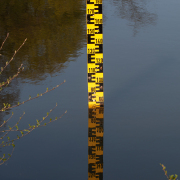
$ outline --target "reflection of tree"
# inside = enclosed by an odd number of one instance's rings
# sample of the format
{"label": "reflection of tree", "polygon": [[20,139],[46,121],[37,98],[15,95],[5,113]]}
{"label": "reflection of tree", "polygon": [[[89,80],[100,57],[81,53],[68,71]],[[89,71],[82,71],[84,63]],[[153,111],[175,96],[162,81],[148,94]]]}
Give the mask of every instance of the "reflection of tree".
{"label": "reflection of tree", "polygon": [[121,18],[126,19],[131,22],[130,25],[133,26],[134,36],[138,31],[138,29],[144,26],[151,25],[155,25],[156,23],[157,15],[153,13],[147,11],[144,1],[136,0],[113,0],[114,4],[118,7],[120,11],[119,12],[119,16],[120,14]]}
{"label": "reflection of tree", "polygon": [[[7,69],[1,76],[1,82],[6,81],[7,78],[17,73],[17,70],[22,62],[24,64],[25,70],[20,76],[23,80],[26,78],[35,81],[43,79],[47,73],[52,74],[57,71],[59,72],[68,64],[64,64],[69,61],[70,57],[74,57],[78,55],[77,52],[83,45],[83,33],[85,33],[85,11],[83,6],[82,8],[83,0],[77,0],[76,1],[70,0],[66,1],[60,0],[30,0],[32,1],[26,0],[21,1],[13,0],[0,0],[0,45],[5,38],[8,32],[11,34],[1,51],[2,56],[0,56],[0,67],[4,66],[6,62],[10,60],[14,52],[24,40],[27,38],[28,40],[26,44],[7,68]],[[19,96],[19,92],[17,84],[18,80],[14,80],[4,91],[1,91],[0,104],[0,109],[3,102],[7,102],[12,105],[18,101]],[[0,116],[3,116],[2,112]]]}
{"label": "reflection of tree", "polygon": [[26,73],[22,73],[21,76],[23,78],[27,78],[33,80],[39,80],[43,79],[47,72],[51,74],[58,71],[58,72],[66,66],[65,62],[69,61],[70,57],[76,57],[78,51],[83,45],[83,40],[85,40],[85,24],[85,10],[82,6],[84,1],[82,0],[70,0],[66,1],[62,0],[46,0],[48,1],[40,0],[25,0],[21,1],[11,0],[0,0],[0,40],[1,42],[9,31],[10,37],[7,44],[4,48],[5,50],[4,55],[8,60],[11,56],[13,50],[17,48],[16,46],[20,44],[27,37],[27,44],[23,47],[23,51],[21,51],[16,59],[11,66],[12,67],[11,71],[17,68],[19,64],[23,63],[25,67]]}
{"label": "reflection of tree", "polygon": [[[25,79],[36,81],[43,79],[47,73],[52,74],[57,71],[59,72],[64,68],[71,57],[75,57],[78,55],[78,51],[83,45],[83,40],[85,40],[85,22],[85,9],[83,6],[83,0],[70,0],[66,1],[62,0],[30,0],[32,1],[26,0],[21,1],[13,0],[0,0],[0,44],[3,42],[8,32],[11,34],[0,53],[3,55],[0,58],[0,67],[4,66],[6,62],[10,60],[14,52],[27,37],[27,42],[15,58],[3,73],[1,76],[1,82],[6,81],[7,78],[17,73],[17,70],[22,63],[24,64],[25,70],[19,77]],[[20,91],[18,88],[18,80],[16,79],[11,82],[9,86],[0,92],[0,110],[3,103],[17,104],[19,97]],[[4,112],[0,112],[0,125],[3,120]]]}

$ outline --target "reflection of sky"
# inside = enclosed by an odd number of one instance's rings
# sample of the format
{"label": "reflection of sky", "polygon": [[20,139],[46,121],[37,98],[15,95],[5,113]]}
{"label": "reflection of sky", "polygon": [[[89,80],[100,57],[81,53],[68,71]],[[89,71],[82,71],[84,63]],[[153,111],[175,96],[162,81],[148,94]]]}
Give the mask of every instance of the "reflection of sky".
{"label": "reflection of sky", "polygon": [[[179,1],[166,1],[159,0],[150,2],[146,1],[146,6],[155,7],[154,11],[157,15],[157,21],[155,26],[146,26],[139,29],[137,34],[134,37],[132,29],[128,24],[128,20],[122,19],[114,13],[116,7],[110,2],[104,1],[104,14],[106,18],[104,29],[104,92],[105,96],[104,123],[104,180],[115,179],[132,180],[141,179],[152,180],[156,175],[156,179],[165,179],[159,163],[164,163],[167,167],[170,174],[175,173],[180,175],[179,166],[179,120],[179,94],[180,90],[179,81],[180,73],[179,52],[180,42]],[[58,106],[51,117],[55,117],[62,114],[66,110],[69,112],[60,120],[33,132],[28,136],[18,142],[13,156],[7,164],[0,169],[5,173],[0,177],[4,180],[35,179],[41,180],[58,179],[68,180],[71,179],[87,179],[88,169],[88,109],[87,105],[88,101],[87,84],[87,63],[86,48],[84,48],[75,62],[70,62],[68,68],[61,74],[55,74],[58,76],[49,77],[39,85],[27,84],[23,84],[21,88],[21,100],[22,100],[41,92],[58,84],[66,79],[66,83],[54,91],[32,102],[26,104],[16,109],[16,119],[24,111],[26,111],[26,117],[22,123],[23,128],[29,123],[31,124],[46,114],[57,102]]]}
{"label": "reflection of sky", "polygon": [[[144,29],[144,32],[140,33],[135,37],[133,39],[130,28],[126,25],[125,21],[120,19],[113,14],[112,16],[109,16],[109,23],[104,30],[104,47],[109,49],[104,49],[104,53],[108,58],[106,59],[111,59],[111,63],[106,66],[114,71],[120,75],[114,77],[112,73],[108,76],[118,82],[119,80],[127,82],[128,78],[134,78],[140,74],[147,71],[147,67],[156,66],[155,64],[159,61],[164,61],[168,58],[169,59],[179,55],[178,46],[179,48],[179,36],[176,36],[179,34],[178,19],[176,23],[172,23],[172,19],[168,17],[169,21],[165,24],[162,20],[158,20],[159,23],[154,27],[154,26]],[[158,18],[159,19],[164,17],[165,10],[163,16],[159,16],[164,12],[159,11]],[[113,12],[114,7],[109,11]],[[167,23],[171,25],[171,27],[167,26]],[[171,34],[170,28],[173,30]],[[113,7],[111,6],[107,6],[108,8]],[[118,67],[117,64],[121,64]],[[110,49],[110,47],[114,47]]]}
{"label": "reflection of sky", "polygon": [[[128,21],[124,19],[123,20],[113,14],[115,7],[109,6],[107,11],[111,14],[104,30],[104,71],[105,96],[105,121],[104,150],[104,159],[107,161],[104,164],[104,175],[105,179],[117,179],[117,177],[122,177],[119,179],[153,179],[152,174],[152,170],[161,180],[164,174],[159,172],[162,170],[158,163],[164,163],[168,166],[172,173],[178,173],[180,169],[177,169],[179,162],[179,145],[177,145],[179,126],[179,116],[180,118],[179,108],[180,104],[179,97],[180,88],[179,83],[180,72],[179,70],[180,66],[179,59],[180,55],[179,51],[180,43],[180,25],[178,17],[180,16],[178,3],[159,1],[155,3],[157,17],[158,17],[156,26],[151,26],[140,28],[138,33],[134,38],[132,35],[132,30],[128,25]],[[176,159],[174,165],[171,159]]]}

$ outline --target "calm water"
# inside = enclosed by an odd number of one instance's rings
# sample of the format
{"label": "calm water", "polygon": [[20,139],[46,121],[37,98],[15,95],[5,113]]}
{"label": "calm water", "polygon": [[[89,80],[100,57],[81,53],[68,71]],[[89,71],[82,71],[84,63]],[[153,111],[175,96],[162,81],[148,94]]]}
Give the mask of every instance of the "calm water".
{"label": "calm water", "polygon": [[[123,180],[154,179],[166,179],[159,163],[166,164],[169,175],[175,173],[180,176],[179,164],[180,158],[179,152],[180,148],[179,142],[180,138],[179,130],[180,126],[180,87],[179,83],[180,77],[180,14],[179,10],[180,4],[178,0],[171,1],[165,0],[108,0],[103,3],[104,21],[104,89],[105,98],[104,119],[104,180],[115,179]],[[39,98],[13,109],[15,115],[8,124],[12,126],[25,110],[26,114],[19,126],[26,128],[30,124],[36,124],[36,119],[40,119],[58,103],[58,107],[49,116],[53,118],[61,116],[67,109],[67,113],[63,118],[44,127],[39,128],[15,143],[16,147],[11,159],[0,167],[0,179],[5,180],[49,180],[54,179],[71,180],[88,179],[88,126],[87,71],[85,2],[80,0],[76,2],[69,0],[64,4],[62,0],[54,1],[44,1],[26,0],[20,2],[1,0],[0,5],[0,44],[9,31],[10,35],[1,52],[0,67],[9,59],[26,37],[27,41],[5,73],[1,76],[1,80],[15,73],[20,64],[24,64],[25,70],[19,76],[7,89],[1,92],[0,102],[8,102],[12,104],[23,101],[45,91],[66,80],[66,83],[55,90]],[[0,122],[8,118],[11,112],[0,113]],[[2,148],[0,154],[9,153],[9,149]],[[17,135],[12,133],[12,137]]]}

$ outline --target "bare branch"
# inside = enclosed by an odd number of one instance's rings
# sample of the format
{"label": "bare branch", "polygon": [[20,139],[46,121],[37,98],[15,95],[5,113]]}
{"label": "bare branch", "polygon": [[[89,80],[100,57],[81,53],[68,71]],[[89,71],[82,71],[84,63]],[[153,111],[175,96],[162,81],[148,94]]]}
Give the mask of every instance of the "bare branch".
{"label": "bare branch", "polygon": [[[4,123],[0,125],[0,128],[4,125],[12,118],[13,114],[13,112],[11,116],[11,117],[5,121],[3,122]],[[1,130],[0,132],[2,132]]]}
{"label": "bare branch", "polygon": [[17,73],[11,78],[10,76],[9,79],[6,80],[8,81],[0,83],[0,92],[2,89],[2,87],[6,85],[7,86],[12,80],[18,76],[20,72],[25,68],[21,66],[23,66],[23,64],[21,64],[21,65],[18,69]]}
{"label": "bare branch", "polygon": [[57,118],[57,117],[53,120],[49,121],[49,122],[44,124],[44,125],[39,126],[39,127],[46,126],[46,125],[51,123],[52,122],[56,121],[64,116],[67,112],[66,110],[63,114],[62,116],[61,114],[61,116]]}
{"label": "bare branch", "polygon": [[[2,158],[0,158],[0,165],[4,164],[5,162],[7,162],[10,158],[11,157],[14,151],[15,147],[14,145],[11,154],[9,154],[9,157],[7,159],[5,159],[5,153]],[[3,161],[3,162],[2,161]],[[2,163],[1,162],[2,162]]]}
{"label": "bare branch", "polygon": [[31,97],[27,100],[17,104],[17,105],[12,106],[12,107],[7,104],[7,106],[6,106],[0,110],[0,112],[5,111],[9,109],[11,109],[15,107],[19,106],[29,101],[37,98],[44,95],[45,94],[55,89],[61,85],[65,83],[65,81],[55,87],[51,88],[53,89],[48,90],[48,88],[43,94],[42,92],[39,96],[39,94],[35,97],[31,98]]}
{"label": "bare branch", "polygon": [[22,47],[25,43],[27,39],[27,37],[18,49],[16,52],[16,49],[11,59],[9,59],[11,60],[5,63],[7,64],[3,67],[1,67],[0,75],[4,70],[11,62],[14,58],[14,57],[17,53]]}
{"label": "bare branch", "polygon": [[[11,154],[8,154],[9,158],[5,158],[5,154],[4,153],[2,159],[0,156],[0,165],[4,164],[5,162],[9,160],[13,153],[15,148],[14,141],[15,141],[27,135],[34,130],[39,127],[46,126],[46,125],[59,119],[63,117],[66,112],[68,111],[64,112],[64,114],[57,118],[57,116],[53,121],[50,117],[50,121],[46,123],[43,124],[43,123],[47,118],[52,111],[57,107],[57,103],[56,106],[48,112],[46,116],[42,118],[42,121],[36,120],[37,121],[36,125],[32,125],[32,127],[29,123],[29,128],[21,130],[20,131],[18,125],[25,113],[23,113],[23,114],[16,123],[11,128],[10,125],[8,130],[6,130],[0,131],[0,132],[5,133],[0,139],[1,140],[6,137],[8,140],[4,142],[3,140],[0,144],[0,147],[13,146],[13,148]],[[31,98],[31,97],[27,100],[20,103],[18,101],[18,104],[11,107],[11,105],[7,103],[3,103],[4,107],[0,110],[0,112],[8,110],[21,105],[24,104],[24,103],[37,98],[55,89],[64,83],[65,83],[65,79],[64,82],[63,82],[49,90],[47,89],[44,93],[38,94],[35,97]],[[16,78],[21,72],[24,68],[23,69],[23,64],[21,64],[17,72],[12,78],[10,77],[5,81],[7,82],[1,82],[0,85],[0,91],[1,91],[3,87],[8,86],[12,80]],[[7,61],[5,66],[0,68],[0,76],[2,73],[5,69],[13,60],[18,51],[20,50],[25,43],[27,39],[25,39],[23,43],[21,45],[14,53],[12,57],[9,61]],[[8,138],[7,136],[9,132],[14,132],[12,131],[20,132],[22,136],[18,136],[12,140],[11,141],[9,136]],[[12,117],[13,116],[13,112],[11,116],[11,117],[3,122],[0,126],[0,128],[4,126]],[[3,47],[4,44],[9,36],[9,33],[8,33],[0,48],[0,52]]]}
{"label": "bare branch", "polygon": [[2,48],[9,35],[9,33],[7,33],[7,35],[0,48],[0,52]]}
{"label": "bare branch", "polygon": [[[25,111],[21,117],[20,117],[18,121],[13,127],[9,127],[9,130],[4,131],[0,131],[1,132],[6,132],[5,135],[3,135],[0,139],[2,139],[6,136],[7,136],[8,133],[12,131],[12,129],[18,125],[22,118],[25,114]],[[1,144],[0,143],[0,145],[1,145]]]}
{"label": "bare branch", "polygon": [[[63,114],[59,117],[57,119],[57,116],[54,120],[50,119],[50,121],[41,125],[44,120],[45,122],[45,120],[49,115],[57,106],[57,103],[56,106],[52,109],[50,111],[45,117],[43,117],[41,121],[38,121],[37,119],[37,123],[36,125],[32,125],[32,127],[29,123],[29,128],[23,130],[15,129],[12,128],[16,127],[19,122],[23,116],[24,114],[20,117],[19,121],[9,130],[0,131],[1,132],[8,132],[1,138],[0,139],[3,139],[7,134],[8,133],[14,131],[20,131],[22,135],[23,136],[18,136],[17,134],[17,138],[16,138],[12,140],[11,141],[9,137],[9,140],[6,142],[2,142],[0,145],[0,147],[10,146],[11,144],[12,143],[17,140],[27,135],[34,130],[39,127],[45,126],[50,123],[56,121],[64,116],[67,112],[68,111],[63,112],[65,113]],[[23,132],[28,132],[24,134]]]}

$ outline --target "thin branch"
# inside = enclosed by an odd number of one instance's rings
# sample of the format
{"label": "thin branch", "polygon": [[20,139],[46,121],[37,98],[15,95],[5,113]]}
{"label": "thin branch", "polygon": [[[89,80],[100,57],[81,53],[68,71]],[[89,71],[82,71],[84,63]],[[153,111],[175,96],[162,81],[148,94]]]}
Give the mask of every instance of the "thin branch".
{"label": "thin branch", "polygon": [[4,70],[11,62],[14,58],[14,57],[17,53],[22,47],[25,43],[27,39],[28,38],[26,38],[19,48],[18,49],[17,51],[16,49],[11,59],[9,59],[11,60],[5,63],[7,64],[3,67],[1,67],[0,75]]}
{"label": "thin branch", "polygon": [[[5,157],[5,155],[3,155],[4,156],[0,159],[0,163]],[[2,162],[0,165],[3,164]]]}
{"label": "thin branch", "polygon": [[11,116],[11,117],[5,121],[4,120],[3,124],[0,125],[0,128],[5,124],[12,118],[13,114],[13,112]]}
{"label": "thin branch", "polygon": [[0,110],[0,112],[5,111],[9,109],[11,109],[21,105],[29,101],[37,98],[44,95],[45,94],[55,89],[61,85],[65,83],[65,81],[55,87],[51,88],[53,89],[48,90],[48,88],[43,94],[42,92],[39,96],[39,94],[35,97],[31,98],[31,97],[27,100],[20,103],[18,101],[18,104],[11,107],[11,106],[8,105],[10,104],[5,105],[5,107]]}
{"label": "thin branch", "polygon": [[7,33],[7,35],[0,48],[0,52],[2,48],[9,35],[9,33]]}
{"label": "thin branch", "polygon": [[160,162],[160,164],[162,167],[166,177],[167,177],[168,180],[177,180],[178,176],[177,174],[173,175],[170,175],[168,178],[166,167],[162,164]]}
{"label": "thin branch", "polygon": [[[47,124],[48,124],[52,122],[56,121],[64,116],[65,113],[67,113],[67,111],[65,111],[64,114],[57,118],[56,118],[53,120],[47,123],[46,124],[46,125],[44,123],[44,125],[36,126],[37,127],[30,130],[32,131],[30,131],[24,135],[12,141],[12,144],[8,144],[9,147],[11,145],[13,145],[13,148],[11,154],[10,153],[8,159],[5,159],[5,153],[2,158],[0,158],[0,165],[1,165],[8,161],[12,155],[14,151],[15,148],[14,141],[23,137],[31,132],[38,127],[46,126]],[[1,163],[2,160],[4,162]],[[7,143],[6,145],[3,146],[7,146]]]}
{"label": "thin branch", "polygon": [[8,81],[0,83],[0,92],[2,89],[2,87],[6,85],[7,86],[12,80],[18,76],[20,72],[25,68],[21,66],[23,66],[23,64],[21,64],[21,65],[18,69],[17,73],[11,78],[10,76],[9,79],[6,80]]}
{"label": "thin branch", "polygon": [[166,177],[169,179],[169,176],[168,178],[166,167],[162,164],[160,164],[162,167]]}
{"label": "thin branch", "polygon": [[55,119],[48,122],[43,125],[38,126],[41,127],[46,126],[46,125],[51,123],[52,122],[56,121],[64,116],[67,112],[66,110],[63,114],[64,115],[59,116],[61,117],[55,118]]}
{"label": "thin branch", "polygon": [[[46,113],[48,114],[44,117],[43,118],[40,122],[37,120],[37,125],[31,125],[33,126],[28,125],[31,126],[27,129],[21,130],[12,130],[11,128],[11,131],[20,131],[22,135],[23,136],[18,136],[17,134],[17,138],[16,138],[12,140],[10,140],[6,142],[2,142],[0,145],[0,147],[10,146],[11,144],[8,143],[13,143],[14,141],[19,139],[27,135],[34,130],[39,127],[45,126],[50,123],[55,121],[63,117],[67,112],[66,110],[60,117],[57,118],[57,116],[54,120],[50,119],[51,120],[43,125],[40,124],[49,116],[49,114],[57,107],[57,103],[56,105],[52,110],[51,109],[49,113]],[[8,131],[9,133],[9,130],[5,130],[7,131],[0,131],[1,132],[6,132]],[[22,132],[24,131],[28,132],[25,134]],[[14,128],[16,126],[15,124]]]}
{"label": "thin branch", "polygon": [[[2,139],[6,136],[7,136],[8,133],[12,131],[12,129],[18,125],[22,118],[25,114],[25,111],[21,117],[20,117],[18,121],[13,127],[9,127],[9,130],[6,130],[6,132],[1,138],[0,139]],[[1,132],[5,132],[5,131],[0,131]]]}
{"label": "thin branch", "polygon": [[[56,121],[64,116],[64,115],[68,111],[64,112],[64,114],[57,118],[57,116],[53,121],[50,117],[50,121],[46,123],[42,124],[47,118],[52,111],[57,107],[57,103],[56,106],[47,113],[48,114],[44,117],[43,117],[41,121],[37,120],[37,124],[32,126],[29,123],[29,128],[23,130],[19,130],[18,125],[25,113],[21,116],[14,126],[12,127],[9,126],[9,129],[7,130],[0,131],[1,132],[5,133],[0,139],[2,140],[3,138],[7,136],[9,132],[15,131],[18,132],[20,131],[22,135],[23,136],[18,136],[18,134],[16,139],[10,140],[10,137],[7,137],[8,141],[4,142],[4,141],[1,142],[0,147],[4,147],[12,145],[13,147],[11,154],[7,154],[10,156],[7,158],[5,158],[5,154],[4,153],[2,159],[0,156],[0,165],[1,165],[8,161],[12,155],[14,151],[15,148],[14,141],[19,139],[27,135],[34,130],[39,127],[45,126],[50,123]],[[1,109],[0,112],[8,110],[21,105],[24,104],[24,103],[37,98],[55,89],[64,83],[65,83],[65,81],[49,90],[48,91],[48,87],[45,93],[37,94],[37,96],[32,98],[31,97],[27,100],[20,103],[18,101],[18,104],[11,107],[11,105],[7,103],[8,104],[4,103],[3,102],[4,108]],[[3,86],[7,86],[14,78],[16,78],[23,69],[24,69],[22,63],[20,67],[19,67],[17,72],[12,78],[10,77],[4,82],[0,83],[0,91],[1,91]],[[2,73],[5,69],[13,60],[18,51],[20,50],[25,43],[27,39],[24,40],[24,41],[14,53],[10,60],[6,62],[6,65],[0,69],[0,76]],[[4,125],[12,118],[13,114],[13,112],[11,116],[11,117],[3,122],[0,126],[0,129]],[[2,49],[4,44],[9,36],[9,33],[8,33],[0,48],[0,52]],[[26,132],[28,133],[23,133]]]}
{"label": "thin branch", "polygon": [[0,162],[2,161],[4,162],[0,163],[0,165],[1,165],[8,161],[12,155],[14,151],[15,147],[14,145],[11,153],[8,158],[9,159],[5,159],[5,153],[3,156],[0,160]]}

